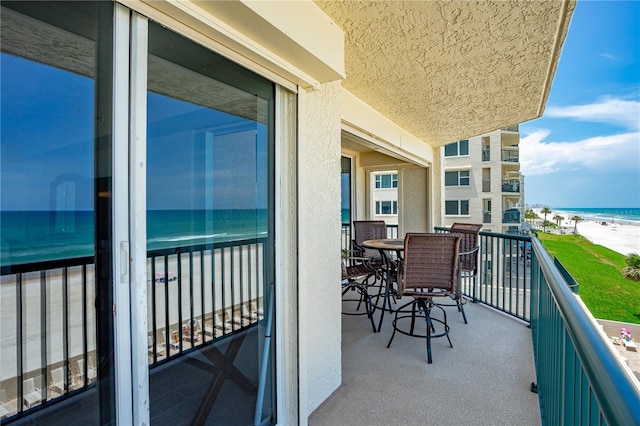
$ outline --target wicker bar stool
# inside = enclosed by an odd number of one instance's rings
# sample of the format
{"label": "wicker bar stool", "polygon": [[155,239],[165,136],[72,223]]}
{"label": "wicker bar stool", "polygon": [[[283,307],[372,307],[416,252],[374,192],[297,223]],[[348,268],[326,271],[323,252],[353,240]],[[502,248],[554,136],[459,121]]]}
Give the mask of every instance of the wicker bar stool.
{"label": "wicker bar stool", "polygon": [[[432,363],[431,339],[446,336],[451,347],[453,347],[449,336],[449,326],[447,322],[446,311],[440,306],[433,302],[434,298],[448,297],[456,292],[458,273],[458,257],[459,245],[462,238],[458,235],[450,234],[409,233],[405,236],[404,259],[401,265],[401,271],[402,295],[412,297],[411,301],[397,309],[392,325],[394,330],[387,346],[389,348],[397,332],[414,337],[426,338],[427,353],[428,363]],[[416,318],[424,318],[426,329],[424,334],[416,330]],[[443,319],[436,319],[432,317],[431,312],[434,307],[440,309],[443,314]],[[442,327],[435,328],[438,322]]]}
{"label": "wicker bar stool", "polygon": [[461,313],[465,324],[468,323],[466,315],[464,311],[464,305],[467,301],[463,295],[462,284],[461,280],[472,280],[475,288],[475,281],[477,277],[478,269],[479,235],[482,225],[478,224],[454,223],[450,229],[450,233],[458,235],[462,238],[460,244],[458,256],[459,256],[459,274],[458,285],[455,292],[450,297],[454,303],[440,302],[436,303],[441,306],[456,306]]}
{"label": "wicker bar stool", "polygon": [[[370,288],[375,285],[377,273],[371,266],[368,258],[354,257],[349,257],[342,260],[342,298],[343,306],[342,315],[361,315],[366,314],[370,321],[374,332],[377,331],[374,323],[373,316],[376,304],[373,301],[373,297],[369,292]],[[358,302],[355,311],[345,310],[344,307],[345,302]],[[357,299],[346,296],[350,291],[356,292],[358,296]],[[365,312],[361,312],[361,307],[364,303]]]}

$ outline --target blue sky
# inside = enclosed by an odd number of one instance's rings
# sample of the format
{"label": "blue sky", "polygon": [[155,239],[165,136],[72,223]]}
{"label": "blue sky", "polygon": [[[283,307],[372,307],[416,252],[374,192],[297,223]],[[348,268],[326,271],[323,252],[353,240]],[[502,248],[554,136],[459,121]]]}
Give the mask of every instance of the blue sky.
{"label": "blue sky", "polygon": [[541,204],[552,207],[640,207],[640,1],[597,1],[579,0],[572,18],[543,118],[520,124],[521,171],[525,176],[525,203],[530,204]]}

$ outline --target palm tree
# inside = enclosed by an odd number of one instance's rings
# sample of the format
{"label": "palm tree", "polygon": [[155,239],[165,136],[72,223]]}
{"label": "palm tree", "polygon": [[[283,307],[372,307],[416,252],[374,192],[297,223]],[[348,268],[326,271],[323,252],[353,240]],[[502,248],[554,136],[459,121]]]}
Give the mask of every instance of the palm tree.
{"label": "palm tree", "polygon": [[578,233],[577,232],[577,223],[580,221],[582,221],[582,219],[581,217],[576,215],[577,216],[573,216],[570,220],[573,220],[574,222],[574,234]]}
{"label": "palm tree", "polygon": [[560,227],[560,222],[564,220],[565,218],[562,216],[556,214],[553,219],[555,221],[556,221],[557,226]]}
{"label": "palm tree", "polygon": [[539,217],[532,208],[525,211],[525,219],[530,220],[528,221],[532,224],[534,219],[540,218]]}
{"label": "palm tree", "polygon": [[541,211],[542,214],[544,214],[543,228],[543,232],[547,232],[546,231],[547,215],[553,212],[547,207],[544,207]]}

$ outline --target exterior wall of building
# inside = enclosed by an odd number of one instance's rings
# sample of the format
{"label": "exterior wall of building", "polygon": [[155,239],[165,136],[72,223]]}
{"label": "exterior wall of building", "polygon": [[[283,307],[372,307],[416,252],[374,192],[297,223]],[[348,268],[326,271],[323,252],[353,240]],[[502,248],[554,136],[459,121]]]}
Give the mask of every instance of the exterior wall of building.
{"label": "exterior wall of building", "polygon": [[300,93],[298,156],[299,161],[298,224],[299,233],[298,242],[299,340],[301,419],[306,417],[341,384],[341,303],[340,292],[327,291],[327,283],[338,283],[340,279],[340,232],[341,226],[340,207],[340,83],[336,82],[324,85],[320,90]]}
{"label": "exterior wall of building", "polygon": [[[520,223],[503,224],[505,210],[513,208],[518,209],[520,216],[520,222],[523,222],[524,178],[519,171],[519,162],[511,162],[503,161],[502,153],[505,148],[513,155],[518,155],[519,134],[515,125],[508,129],[501,129],[478,136],[469,138],[469,154],[460,156],[442,156],[445,166],[445,171],[469,171],[469,186],[444,186],[445,200],[469,200],[469,215],[445,215],[444,226],[449,226],[457,221],[472,223],[482,223],[484,230],[496,232],[506,232],[515,227],[520,227]],[[518,182],[512,188],[519,187],[517,192],[506,192],[502,190],[512,182]],[[487,206],[490,202],[491,208],[490,216],[487,211]]]}

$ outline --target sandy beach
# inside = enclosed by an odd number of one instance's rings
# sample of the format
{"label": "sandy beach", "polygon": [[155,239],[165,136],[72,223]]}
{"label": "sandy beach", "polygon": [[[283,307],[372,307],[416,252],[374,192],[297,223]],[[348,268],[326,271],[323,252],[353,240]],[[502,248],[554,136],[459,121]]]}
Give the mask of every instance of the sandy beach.
{"label": "sandy beach", "polygon": [[632,253],[640,254],[640,226],[629,224],[610,224],[604,225],[600,222],[592,221],[586,221],[584,222],[579,222],[577,226],[577,232],[595,244],[601,245],[624,255]]}
{"label": "sandy beach", "polygon": [[[581,235],[590,241],[595,244],[601,245],[619,253],[625,255],[632,253],[640,254],[640,223],[631,221],[605,222],[598,220],[584,220],[577,223],[577,233]],[[565,218],[560,224],[562,229],[565,233],[573,233],[575,226],[574,222],[569,219],[572,215],[566,212],[554,210],[552,213],[547,215],[547,220],[553,222],[554,215],[559,215]],[[541,219],[545,216],[540,213],[540,209],[533,209]]]}

